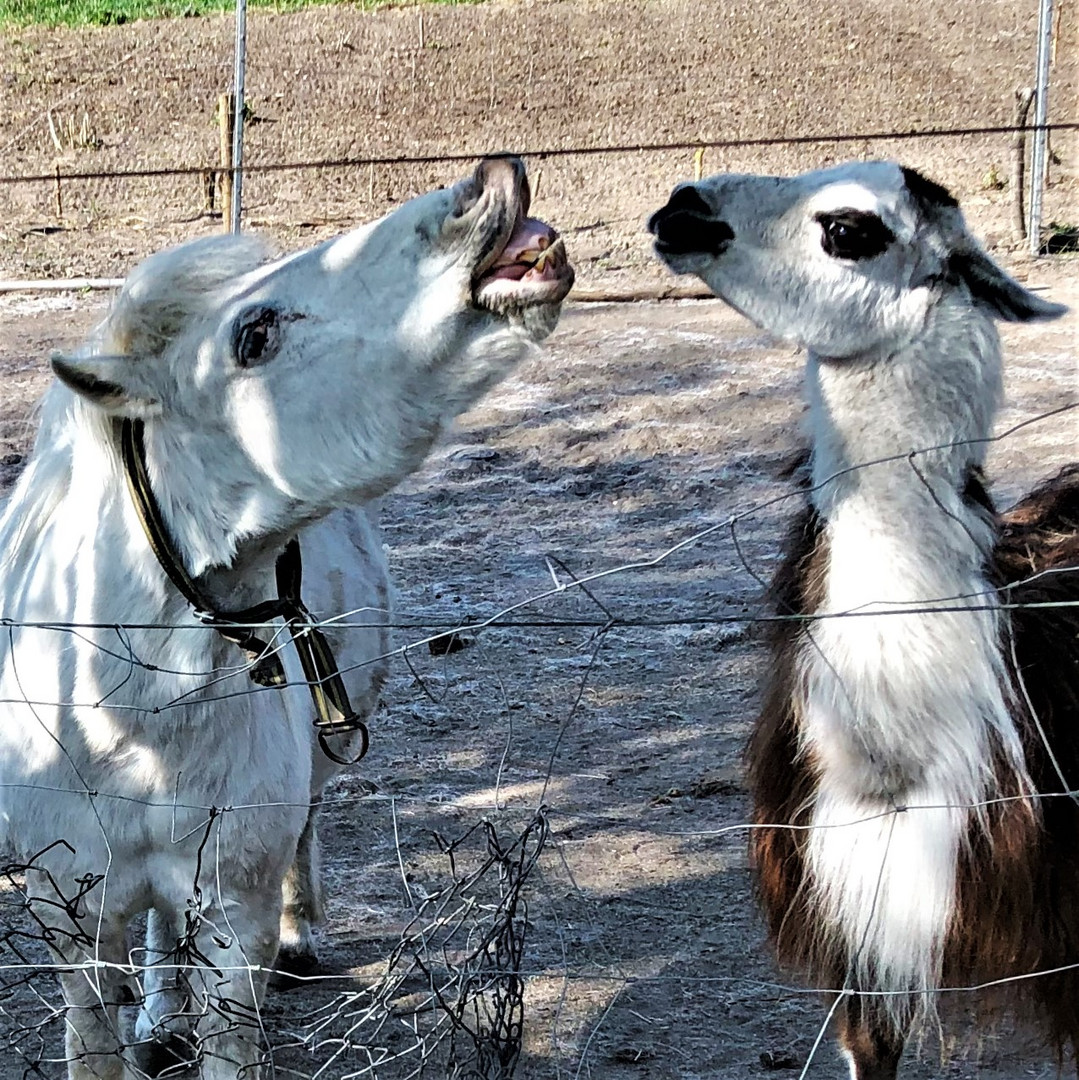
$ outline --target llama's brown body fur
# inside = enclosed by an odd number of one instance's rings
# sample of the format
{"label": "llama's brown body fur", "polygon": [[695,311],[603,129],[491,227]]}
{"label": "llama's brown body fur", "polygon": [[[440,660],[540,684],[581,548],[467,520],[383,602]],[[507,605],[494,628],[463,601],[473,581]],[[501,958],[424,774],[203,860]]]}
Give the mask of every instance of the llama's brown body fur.
{"label": "llama's brown body fur", "polygon": [[[955,914],[944,946],[943,987],[969,986],[1079,964],[1079,799],[1064,792],[1079,792],[1079,607],[1035,606],[1079,601],[1079,464],[1035,490],[1009,511],[997,516],[977,476],[972,476],[963,497],[995,517],[998,539],[988,576],[999,589],[1004,612],[1001,650],[1014,687],[1015,713],[1031,780],[1042,799],[1024,798],[1010,769],[1000,767],[981,821],[973,814],[958,872]],[[750,844],[759,890],[780,962],[821,987],[844,987],[851,964],[845,946],[816,907],[806,867],[807,826],[811,818],[816,782],[814,761],[799,749],[801,697],[797,683],[797,659],[808,625],[793,620],[777,623],[772,636],[773,678],[747,755],[756,826]],[[779,614],[811,615],[822,605],[828,565],[827,536],[821,519],[809,508],[795,524],[784,561],[773,584],[774,603]],[[997,987],[1014,1004],[1030,1005],[1043,1020],[1052,1043],[1063,1056],[1079,1044],[1079,970],[1075,969]]]}

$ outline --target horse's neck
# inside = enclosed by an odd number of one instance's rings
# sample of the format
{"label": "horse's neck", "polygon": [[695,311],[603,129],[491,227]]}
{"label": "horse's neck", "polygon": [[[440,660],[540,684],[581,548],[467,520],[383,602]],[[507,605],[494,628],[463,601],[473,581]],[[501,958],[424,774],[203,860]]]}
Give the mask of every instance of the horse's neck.
{"label": "horse's neck", "polygon": [[288,494],[254,482],[251,474],[236,475],[233,454],[224,454],[210,432],[198,431],[179,438],[173,432],[148,424],[145,434],[147,465],[154,494],[177,551],[189,574],[202,580],[209,598],[222,610],[236,610],[268,598],[275,586],[273,569],[276,557],[295,528],[288,511]]}
{"label": "horse's neck", "polygon": [[[94,595],[95,621],[174,621],[188,607],[158,562],[145,533],[127,483],[112,420],[74,400],[61,409],[47,408],[34,453],[0,523],[0,541],[7,556],[4,573],[9,582],[37,573],[50,564],[72,568],[78,575],[81,595]],[[196,475],[191,466],[160,445],[147,447],[152,482],[179,560],[193,578],[205,574],[205,593],[219,610],[237,610],[276,595],[274,560],[282,542],[275,535],[262,543],[249,540],[238,558],[237,497],[213,473],[214,454],[206,453],[206,467]],[[48,547],[48,559],[41,558],[41,547]]]}

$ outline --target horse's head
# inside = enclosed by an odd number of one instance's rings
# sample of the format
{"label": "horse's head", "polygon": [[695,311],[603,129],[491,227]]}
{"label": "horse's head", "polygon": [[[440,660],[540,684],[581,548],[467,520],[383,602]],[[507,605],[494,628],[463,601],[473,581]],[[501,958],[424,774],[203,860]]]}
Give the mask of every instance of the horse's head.
{"label": "horse's head", "polygon": [[161,473],[175,468],[219,474],[237,515],[250,514],[254,530],[281,527],[283,517],[310,518],[338,505],[369,499],[392,486],[418,465],[443,426],[501,378],[552,328],[574,277],[561,241],[549,226],[528,216],[530,194],[524,166],[517,158],[483,160],[470,178],[412,200],[382,219],[315,248],[268,262],[261,244],[247,237],[202,239],[152,257],[133,272],[91,347],[75,357],[53,359],[59,379],[94,406],[112,415],[147,419],[147,443]]}

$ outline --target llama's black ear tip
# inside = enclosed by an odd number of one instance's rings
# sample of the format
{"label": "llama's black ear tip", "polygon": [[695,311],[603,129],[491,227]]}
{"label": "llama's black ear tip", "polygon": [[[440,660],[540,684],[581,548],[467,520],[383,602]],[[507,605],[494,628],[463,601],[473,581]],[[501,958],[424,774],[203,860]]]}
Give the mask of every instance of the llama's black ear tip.
{"label": "llama's black ear tip", "polygon": [[905,185],[910,195],[926,208],[958,208],[959,204],[957,200],[948,189],[912,168],[900,166]]}
{"label": "llama's black ear tip", "polygon": [[1068,305],[1056,302],[1044,301],[1044,313],[1041,317],[1048,320],[1054,320],[1070,313],[1071,309]]}

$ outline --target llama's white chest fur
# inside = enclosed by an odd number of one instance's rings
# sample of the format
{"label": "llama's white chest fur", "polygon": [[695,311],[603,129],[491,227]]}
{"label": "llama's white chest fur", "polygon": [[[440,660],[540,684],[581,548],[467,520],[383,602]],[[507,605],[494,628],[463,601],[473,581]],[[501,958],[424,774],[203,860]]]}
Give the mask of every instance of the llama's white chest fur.
{"label": "llama's white chest fur", "polygon": [[[1012,725],[1002,698],[997,613],[984,607],[994,600],[966,530],[984,532],[986,527],[961,507],[949,508],[956,518],[949,517],[927,498],[882,515],[862,498],[852,497],[835,509],[828,524],[829,565],[822,614],[829,615],[807,629],[802,660],[807,709],[804,734],[823,772],[852,794],[875,798],[892,796],[904,802],[907,789],[936,781],[958,789],[978,776],[987,757],[988,727],[997,727],[1007,740]],[[904,520],[917,522],[916,537],[901,527]]]}
{"label": "llama's white chest fur", "polygon": [[809,378],[814,444],[815,501],[824,521],[829,560],[819,614],[831,616],[807,625],[800,651],[801,743],[819,778],[807,851],[813,889],[827,923],[844,938],[853,962],[852,976],[886,990],[927,990],[939,985],[941,954],[954,911],[957,858],[977,805],[992,793],[994,757],[1000,754],[1024,778],[1023,754],[1009,708],[1001,649],[1001,621],[984,570],[994,539],[990,524],[960,496],[967,468],[978,461],[999,392],[999,354],[989,333],[968,337],[969,350],[937,348],[930,334],[905,353],[862,368],[811,360]]}
{"label": "llama's white chest fur", "polygon": [[958,559],[955,547],[974,547],[965,531],[979,526],[973,518],[962,525],[933,506],[908,508],[918,526],[918,540],[896,527],[906,514],[883,518],[861,500],[851,499],[834,513],[827,532],[830,560],[822,614],[851,616],[822,619],[808,627],[801,651],[803,746],[820,773],[808,856],[818,897],[835,928],[840,926],[858,966],[890,990],[927,989],[937,985],[941,946],[953,912],[957,855],[970,821],[968,807],[984,800],[991,778],[994,741],[1018,764],[1022,757],[1004,696],[995,610],[940,611],[934,608],[986,603],[986,583],[972,558]]}

